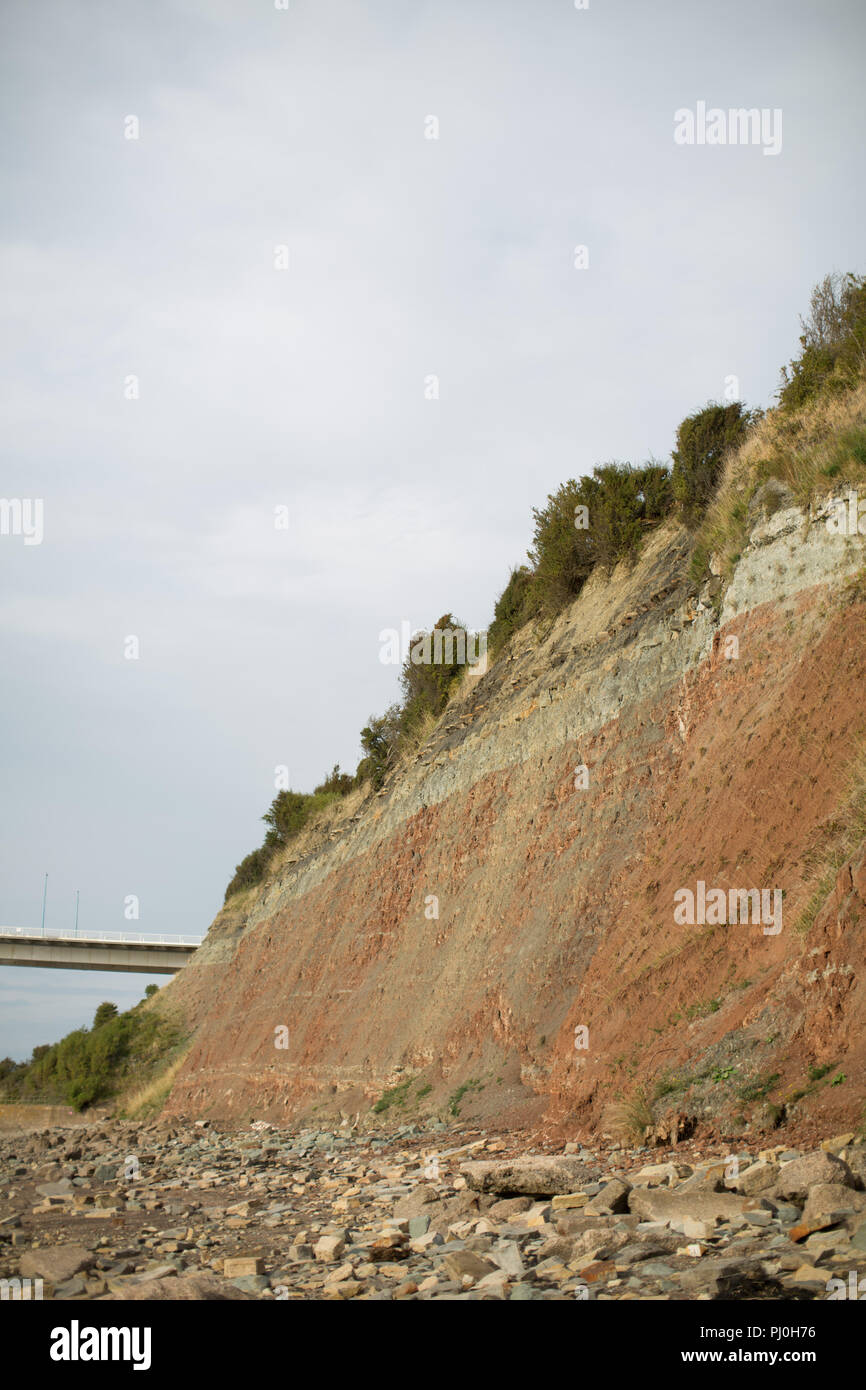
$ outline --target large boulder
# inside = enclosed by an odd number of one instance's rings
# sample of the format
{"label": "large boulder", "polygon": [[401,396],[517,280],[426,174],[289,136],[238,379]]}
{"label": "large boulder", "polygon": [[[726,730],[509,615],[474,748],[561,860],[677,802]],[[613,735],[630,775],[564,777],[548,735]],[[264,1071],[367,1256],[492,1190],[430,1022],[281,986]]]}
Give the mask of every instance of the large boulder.
{"label": "large boulder", "polygon": [[841,1185],[852,1188],[856,1187],[856,1180],[846,1162],[829,1153],[817,1151],[785,1163],[781,1166],[778,1179],[766,1195],[791,1201],[800,1205],[805,1203],[812,1189],[820,1185],[830,1184]]}
{"label": "large boulder", "polygon": [[630,1193],[628,1199],[629,1210],[645,1221],[661,1221],[669,1223],[689,1219],[703,1221],[729,1220],[742,1214],[750,1199],[729,1193],[692,1192],[688,1193],[671,1192],[663,1189],[634,1188]]}
{"label": "large boulder", "polygon": [[20,1259],[20,1273],[22,1277],[40,1277],[56,1286],[67,1282],[80,1272],[89,1269],[95,1264],[96,1256],[93,1251],[80,1244],[67,1244],[51,1247],[39,1248],[25,1252]]}
{"label": "large boulder", "polygon": [[645,1186],[654,1187],[675,1185],[682,1179],[687,1179],[693,1176],[693,1170],[689,1165],[666,1162],[665,1163],[645,1165],[635,1173],[630,1174],[630,1181],[633,1186]]}
{"label": "large boulder", "polygon": [[460,1168],[470,1187],[476,1191],[504,1196],[526,1195],[540,1197],[574,1193],[585,1183],[594,1180],[596,1170],[575,1156],[567,1155],[529,1156],[506,1160],[490,1160],[466,1162]]}
{"label": "large boulder", "polygon": [[233,1284],[210,1275],[197,1274],[183,1277],[162,1278],[131,1286],[105,1297],[121,1301],[233,1301],[248,1300],[256,1296],[240,1289]]}
{"label": "large boulder", "polygon": [[866,1209],[866,1194],[854,1190],[841,1183],[816,1184],[810,1191],[802,1216],[803,1224],[812,1224],[814,1229],[823,1229],[843,1221],[848,1217]]}
{"label": "large boulder", "polygon": [[424,1207],[437,1201],[438,1195],[434,1187],[419,1183],[413,1190],[398,1199],[394,1207],[394,1216],[398,1219],[413,1218],[422,1214]]}
{"label": "large boulder", "polygon": [[749,1197],[768,1192],[778,1182],[780,1171],[779,1165],[771,1161],[759,1160],[752,1164],[741,1172],[736,1180],[730,1184],[740,1193]]}
{"label": "large boulder", "polygon": [[475,1282],[494,1272],[498,1267],[493,1262],[478,1255],[473,1252],[463,1249],[445,1255],[442,1262],[450,1277],[460,1284],[466,1277]]}
{"label": "large boulder", "polygon": [[768,1275],[762,1262],[758,1260],[713,1258],[694,1262],[694,1267],[681,1272],[678,1277],[679,1284],[690,1297],[703,1296],[715,1301],[788,1300],[810,1300],[813,1295],[808,1290],[786,1287],[774,1276]]}
{"label": "large boulder", "polygon": [[624,1213],[628,1211],[628,1197],[631,1190],[631,1184],[627,1181],[614,1178],[607,1182],[598,1194],[587,1203],[584,1210],[589,1215],[611,1215]]}
{"label": "large boulder", "polygon": [[855,1185],[861,1189],[866,1188],[866,1145],[852,1146],[846,1150],[845,1160],[855,1180]]}

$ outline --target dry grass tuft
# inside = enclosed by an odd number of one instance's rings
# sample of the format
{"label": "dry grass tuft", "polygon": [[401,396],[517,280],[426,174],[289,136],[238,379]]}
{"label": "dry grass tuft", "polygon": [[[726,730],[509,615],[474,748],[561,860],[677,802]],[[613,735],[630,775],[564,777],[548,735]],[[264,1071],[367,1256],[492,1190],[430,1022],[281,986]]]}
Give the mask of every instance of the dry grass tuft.
{"label": "dry grass tuft", "polygon": [[654,1119],[649,1101],[643,1090],[637,1090],[631,1097],[618,1099],[608,1105],[603,1118],[603,1128],[611,1133],[620,1140],[631,1139],[640,1145],[644,1142],[647,1132],[653,1125]]}

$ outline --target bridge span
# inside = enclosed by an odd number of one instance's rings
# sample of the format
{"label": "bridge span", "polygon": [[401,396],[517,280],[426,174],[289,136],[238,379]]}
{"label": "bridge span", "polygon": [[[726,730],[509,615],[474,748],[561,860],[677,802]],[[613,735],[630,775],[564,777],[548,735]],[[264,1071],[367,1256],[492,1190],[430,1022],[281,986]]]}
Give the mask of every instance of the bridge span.
{"label": "bridge span", "polygon": [[0,966],[10,966],[153,974],[175,974],[182,968],[201,943],[202,937],[161,935],[146,936],[127,933],[57,933],[45,934],[39,929],[0,927]]}

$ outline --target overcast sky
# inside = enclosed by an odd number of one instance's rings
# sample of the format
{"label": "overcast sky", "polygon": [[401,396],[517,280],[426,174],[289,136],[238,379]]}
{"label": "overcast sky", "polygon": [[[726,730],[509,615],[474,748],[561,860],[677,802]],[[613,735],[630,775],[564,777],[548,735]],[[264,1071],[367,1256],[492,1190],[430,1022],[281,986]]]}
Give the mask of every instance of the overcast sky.
{"label": "overcast sky", "polygon": [[[378,661],[381,629],[428,625],[448,609],[479,628],[531,538],[531,510],[564,480],[608,459],[668,458],[677,422],[737,380],[746,403],[768,405],[796,341],[811,285],[829,270],[864,269],[864,11],[861,0],[659,0],[594,0],[582,11],[570,0],[289,0],[285,11],[269,0],[4,0],[0,20],[2,135],[2,496],[44,500],[43,543],[0,535],[0,724],[3,740],[0,924],[39,926],[44,873],[49,872],[47,929],[71,928],[79,888],[81,930],[204,933],[238,861],[260,842],[277,764],[288,764],[295,787],[309,791],[336,761],[354,771],[362,725],[397,696],[397,672]],[[6,969],[0,970],[0,1055],[22,1056],[89,1020],[102,998],[127,1006],[142,995],[146,977]],[[782,146],[676,144],[674,112],[700,103],[782,111]],[[124,921],[124,899],[139,896],[140,921]],[[139,659],[124,658],[127,637],[139,639]],[[276,507],[288,508],[288,529],[275,528]]]}

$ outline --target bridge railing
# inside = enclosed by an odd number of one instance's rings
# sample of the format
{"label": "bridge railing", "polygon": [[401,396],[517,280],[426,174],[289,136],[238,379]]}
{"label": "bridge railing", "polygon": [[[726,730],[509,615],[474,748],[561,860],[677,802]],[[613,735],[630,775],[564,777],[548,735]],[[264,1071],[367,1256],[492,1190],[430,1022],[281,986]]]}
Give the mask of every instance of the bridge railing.
{"label": "bridge railing", "polygon": [[198,947],[204,939],[199,936],[128,933],[120,933],[59,931],[43,932],[40,928],[0,927],[0,937],[7,937],[48,941],[97,942],[147,946],[156,945],[181,945]]}

